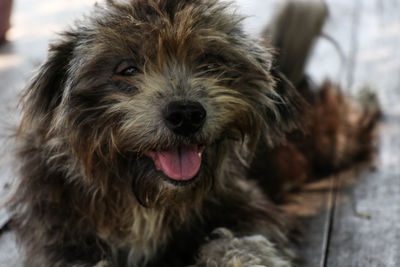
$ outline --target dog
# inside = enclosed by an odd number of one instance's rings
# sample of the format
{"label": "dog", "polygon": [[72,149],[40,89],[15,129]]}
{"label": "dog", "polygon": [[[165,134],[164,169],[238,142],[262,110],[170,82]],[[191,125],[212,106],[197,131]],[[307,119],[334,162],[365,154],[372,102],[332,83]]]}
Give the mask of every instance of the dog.
{"label": "dog", "polygon": [[212,0],[130,0],[122,2],[109,0],[103,5],[97,5],[91,15],[78,22],[50,46],[48,57],[26,89],[22,102],[22,118],[16,137],[18,146],[19,184],[10,206],[13,216],[13,227],[25,253],[28,266],[257,266],[281,267],[292,266],[290,236],[294,223],[271,202],[256,181],[251,179],[256,167],[278,154],[268,154],[282,144],[290,144],[290,134],[303,128],[307,101],[274,67],[274,51],[266,42],[251,39],[241,28],[242,18],[233,11],[229,3]]}

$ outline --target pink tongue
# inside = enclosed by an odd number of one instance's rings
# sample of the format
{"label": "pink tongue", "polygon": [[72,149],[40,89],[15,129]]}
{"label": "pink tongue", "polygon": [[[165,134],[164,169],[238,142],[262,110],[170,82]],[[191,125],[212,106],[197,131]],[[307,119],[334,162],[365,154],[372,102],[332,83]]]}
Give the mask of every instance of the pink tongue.
{"label": "pink tongue", "polygon": [[163,173],[173,180],[182,181],[190,180],[196,175],[200,168],[201,162],[202,161],[201,156],[202,149],[197,145],[187,145],[170,149],[170,150],[155,152],[152,157],[155,163],[157,169],[163,171]]}

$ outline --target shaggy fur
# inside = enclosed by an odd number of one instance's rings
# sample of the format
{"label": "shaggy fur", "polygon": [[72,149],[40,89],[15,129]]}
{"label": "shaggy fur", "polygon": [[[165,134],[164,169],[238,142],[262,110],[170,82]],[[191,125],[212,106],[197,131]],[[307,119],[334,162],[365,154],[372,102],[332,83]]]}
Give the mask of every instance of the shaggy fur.
{"label": "shaggy fur", "polygon": [[[299,128],[304,117],[302,113],[304,100],[293,87],[286,85],[273,67],[270,49],[243,34],[240,23],[242,18],[235,15],[229,5],[212,0],[133,0],[122,2],[109,0],[105,6],[97,6],[92,14],[78,23],[50,47],[48,58],[27,88],[22,106],[23,118],[18,131],[19,186],[12,203],[14,227],[25,251],[28,266],[252,266],[290,266],[287,234],[292,228],[290,221],[270,202],[255,183],[249,180],[248,166],[255,164],[252,159],[259,149],[259,143],[265,147],[285,140],[286,133]],[[180,159],[188,147],[196,148],[202,163],[195,176],[184,180],[171,179],[167,170],[160,168],[155,157],[164,151],[179,151]],[[172,125],[177,119],[169,115],[173,106],[183,104],[194,109],[191,120],[197,122],[177,131]]]}

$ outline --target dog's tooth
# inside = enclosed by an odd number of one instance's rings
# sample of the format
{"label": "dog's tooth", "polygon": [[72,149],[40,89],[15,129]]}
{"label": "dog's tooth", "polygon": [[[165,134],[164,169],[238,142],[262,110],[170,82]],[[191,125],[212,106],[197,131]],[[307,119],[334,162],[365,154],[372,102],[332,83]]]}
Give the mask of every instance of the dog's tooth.
{"label": "dog's tooth", "polygon": [[202,156],[202,152],[199,152],[198,155],[201,159]]}

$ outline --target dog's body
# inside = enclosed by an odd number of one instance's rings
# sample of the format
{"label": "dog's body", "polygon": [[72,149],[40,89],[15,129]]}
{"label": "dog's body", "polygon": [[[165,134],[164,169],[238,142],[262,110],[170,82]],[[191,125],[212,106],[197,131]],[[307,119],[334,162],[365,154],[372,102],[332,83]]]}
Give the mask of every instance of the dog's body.
{"label": "dog's body", "polygon": [[97,7],[94,14],[63,35],[63,39],[52,45],[48,59],[27,89],[23,105],[23,118],[18,132],[20,171],[20,184],[12,204],[16,232],[26,251],[28,266],[255,266],[289,266],[286,233],[292,229],[287,217],[271,204],[255,183],[247,179],[247,166],[251,165],[260,139],[267,145],[281,141],[285,133],[301,126],[303,99],[291,86],[277,86],[269,49],[248,38],[240,28],[240,18],[233,16],[227,4],[204,0],[133,0],[122,4],[109,0],[106,7]]}

